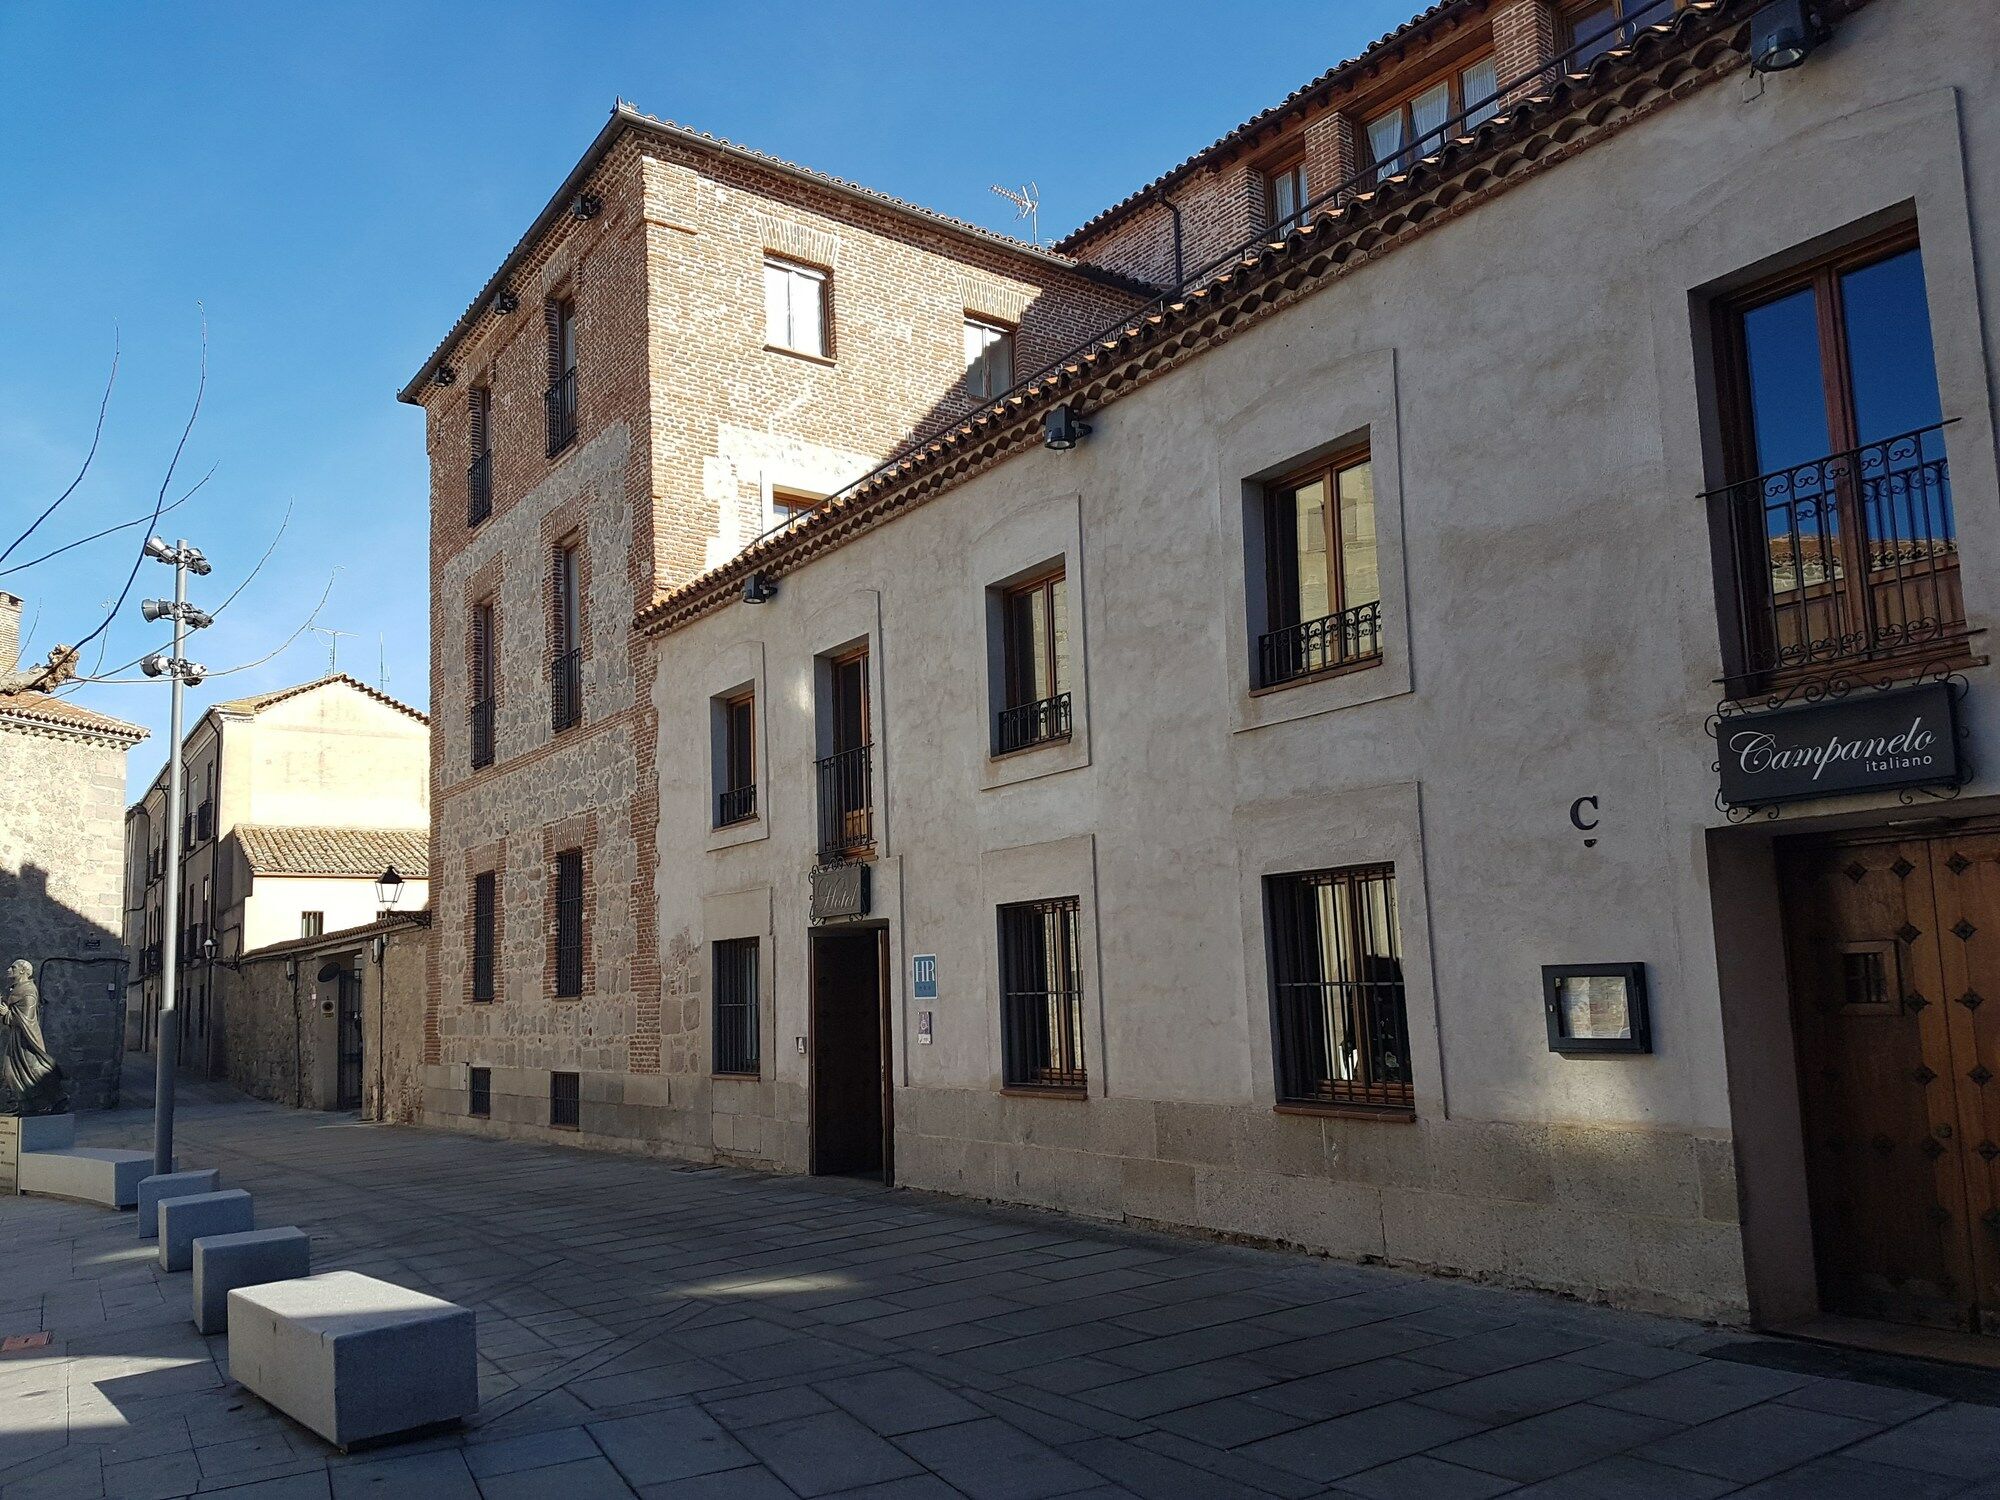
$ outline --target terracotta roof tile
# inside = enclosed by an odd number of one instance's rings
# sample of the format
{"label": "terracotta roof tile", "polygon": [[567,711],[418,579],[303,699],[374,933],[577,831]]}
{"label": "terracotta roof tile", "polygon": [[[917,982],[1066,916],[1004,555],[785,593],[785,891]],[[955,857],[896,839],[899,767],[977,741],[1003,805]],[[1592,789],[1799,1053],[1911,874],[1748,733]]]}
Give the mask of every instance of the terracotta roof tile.
{"label": "terracotta roof tile", "polygon": [[260,694],[221,702],[213,705],[214,709],[241,714],[255,714],[283,701],[332,684],[343,684],[400,711],[425,724],[430,721],[425,713],[343,672],[336,672],[306,682]]}
{"label": "terracotta roof tile", "polygon": [[123,739],[129,744],[135,744],[147,737],[148,731],[142,727],[98,712],[66,699],[39,692],[0,692],[0,720],[10,719],[55,727],[83,730]]}
{"label": "terracotta roof tile", "polygon": [[239,825],[232,831],[254,873],[277,875],[376,876],[391,864],[406,878],[428,879],[428,832],[422,829],[348,829],[312,826]]}

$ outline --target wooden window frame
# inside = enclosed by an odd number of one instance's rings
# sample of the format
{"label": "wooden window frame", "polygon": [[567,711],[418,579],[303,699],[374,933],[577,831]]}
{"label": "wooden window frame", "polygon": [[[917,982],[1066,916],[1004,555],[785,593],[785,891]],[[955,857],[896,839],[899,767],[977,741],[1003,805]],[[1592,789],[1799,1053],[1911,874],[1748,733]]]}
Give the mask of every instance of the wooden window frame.
{"label": "wooden window frame", "polygon": [[[711,1015],[711,1047],[712,1077],[754,1079],[761,1077],[760,992],[760,966],[759,940],[755,936],[714,941],[711,946],[712,984]],[[725,1027],[724,1007],[733,1007],[740,1013],[737,1025]],[[738,1043],[731,1055],[725,1056],[725,1034]]]}
{"label": "wooden window frame", "polygon": [[[872,747],[872,695],[869,682],[870,668],[868,647],[861,646],[829,658],[829,741],[832,754]],[[860,689],[858,703],[859,713],[858,736],[850,743],[842,743],[846,717],[839,690],[841,673],[852,670],[856,673]]]}
{"label": "wooden window frame", "polygon": [[[1303,142],[1298,142],[1276,153],[1256,166],[1260,190],[1260,200],[1265,230],[1279,234],[1302,223],[1311,190]],[[1297,202],[1290,214],[1280,214],[1277,198],[1280,181],[1294,177]]]}
{"label": "wooden window frame", "polygon": [[[721,763],[718,768],[717,809],[713,826],[718,829],[736,826],[756,819],[755,795],[757,784],[757,726],[756,695],[754,687],[747,687],[723,696],[717,701],[721,719]],[[751,792],[749,809],[734,816],[724,817],[724,798],[745,791]],[[737,716],[740,710],[748,716],[739,738]],[[741,779],[737,774],[739,768],[744,774]]]}
{"label": "wooden window frame", "polygon": [[[1629,45],[1637,33],[1627,31],[1630,12],[1644,10],[1656,4],[1659,0],[1579,0],[1563,7],[1557,15],[1557,56],[1567,57],[1579,44],[1578,26],[1586,13],[1615,6],[1616,18],[1613,29],[1604,33],[1601,47],[1590,62],[1612,50]],[[1639,30],[1667,23],[1689,4],[1689,0],[1672,0],[1672,14],[1661,19],[1647,21]],[[1580,64],[1572,58],[1567,70],[1573,73],[1590,64]]]}
{"label": "wooden window frame", "polygon": [[[1464,75],[1480,63],[1494,61],[1497,69],[1497,51],[1489,45],[1431,74],[1415,86],[1399,90],[1397,102],[1393,106],[1371,108],[1355,119],[1356,150],[1367,157],[1367,162],[1358,164],[1364,172],[1372,169],[1376,186],[1405,171],[1436,151],[1420,151],[1413,110],[1414,101],[1442,84],[1447,88],[1446,112],[1439,146],[1466,133],[1469,128],[1463,120],[1468,104],[1464,90]],[[1374,155],[1373,127],[1394,113],[1400,115],[1404,145],[1397,159],[1400,164],[1390,170]],[[1496,80],[1503,87],[1507,80]]]}
{"label": "wooden window frame", "polygon": [[[1083,941],[1080,896],[1000,904],[996,910],[1004,1092],[1035,1095],[1087,1096],[1088,1076],[1085,1044]],[[1064,973],[1046,972],[1043,985],[1034,984],[1035,975],[1019,972],[1014,965],[1032,953],[1046,960],[1054,952],[1065,965]],[[1042,1063],[1021,1056],[1024,1041],[1035,1043]]]}
{"label": "wooden window frame", "polygon": [[[968,312],[963,315],[963,327],[978,328],[998,336],[983,347],[978,361],[967,362],[964,387],[969,398],[979,402],[992,401],[1011,389],[1016,375],[1017,336],[1018,327]],[[1007,351],[1008,379],[1004,384],[995,386],[991,377],[990,349],[1003,346]],[[972,379],[975,370],[980,372],[980,380],[976,385]]]}
{"label": "wooden window frame", "polygon": [[[1326,985],[1324,980],[1291,974],[1290,964],[1300,955],[1296,935],[1286,924],[1300,922],[1299,910],[1287,908],[1305,891],[1332,886],[1344,908],[1343,930],[1352,940],[1352,952],[1340,954],[1333,968],[1336,973],[1362,973],[1371,959],[1395,964],[1395,979],[1336,981],[1343,986],[1368,989],[1393,988],[1405,1073],[1411,1072],[1406,973],[1401,946],[1402,905],[1397,891],[1395,866],[1386,862],[1271,874],[1264,878],[1264,898],[1271,1005],[1275,1106],[1283,1112],[1358,1114],[1404,1119],[1414,1117],[1414,1086],[1411,1079],[1314,1077],[1311,1090],[1289,1087],[1288,1080],[1307,1076],[1311,1059],[1287,1055],[1295,1033],[1306,1029],[1288,1019],[1288,991]],[[1357,1073],[1372,1073],[1379,1021],[1372,1011],[1373,994],[1360,997],[1347,1018],[1359,1040],[1354,1052]],[[1373,934],[1361,893],[1367,885],[1384,891],[1391,906],[1388,924],[1389,954],[1368,953],[1362,934]],[[1313,946],[1323,973],[1328,967],[1315,903]],[[1320,1052],[1328,1061],[1322,1072],[1330,1073],[1334,1047],[1331,1032],[1320,1032]]]}
{"label": "wooden window frame", "polygon": [[[1366,464],[1372,468],[1372,443],[1366,441],[1341,449],[1263,485],[1262,516],[1266,578],[1263,634],[1310,623],[1302,619],[1279,619],[1278,601],[1296,593],[1298,561],[1296,522],[1288,527],[1280,524],[1279,501],[1316,481],[1323,482],[1322,528],[1328,574],[1329,612],[1323,619],[1336,620],[1348,610],[1349,584],[1339,530],[1338,476]],[[1374,668],[1382,663],[1381,628],[1378,615],[1375,650],[1329,667],[1256,684],[1258,691],[1276,690]],[[1380,509],[1375,520],[1378,575],[1380,563]]]}
{"label": "wooden window frame", "polygon": [[[760,272],[774,266],[794,276],[817,282],[819,289],[820,311],[820,349],[812,350],[790,343],[772,341],[767,308],[763,344],[767,350],[821,363],[833,363],[835,356],[833,273],[831,269],[766,250],[760,263]],[[788,294],[787,338],[792,334]]]}

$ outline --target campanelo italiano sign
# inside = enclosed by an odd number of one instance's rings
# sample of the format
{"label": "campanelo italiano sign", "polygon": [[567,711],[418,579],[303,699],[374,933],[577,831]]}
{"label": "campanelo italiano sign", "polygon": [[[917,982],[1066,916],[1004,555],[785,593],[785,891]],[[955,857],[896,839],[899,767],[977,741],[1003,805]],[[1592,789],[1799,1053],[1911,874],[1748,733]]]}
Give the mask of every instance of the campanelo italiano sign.
{"label": "campanelo italiano sign", "polygon": [[1722,801],[1729,806],[1749,807],[1880,790],[1957,783],[1961,774],[1951,685],[1939,682],[1885,692],[1864,690],[1849,698],[1801,705],[1722,721],[1717,730]]}

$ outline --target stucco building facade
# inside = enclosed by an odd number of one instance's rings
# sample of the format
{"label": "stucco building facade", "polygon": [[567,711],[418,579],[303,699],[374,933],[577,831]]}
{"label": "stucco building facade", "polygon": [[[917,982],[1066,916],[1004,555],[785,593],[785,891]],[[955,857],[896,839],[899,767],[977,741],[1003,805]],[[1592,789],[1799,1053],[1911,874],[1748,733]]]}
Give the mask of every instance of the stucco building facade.
{"label": "stucco building facade", "polygon": [[[1996,703],[1981,640],[2000,581],[1990,339],[2000,108],[1989,101],[1997,18],[1974,0],[1823,5],[1799,66],[1777,70],[1757,3],[1440,5],[1086,225],[1058,249],[1162,288],[1061,361],[878,465],[799,521],[682,581],[657,567],[617,657],[655,748],[636,768],[634,857],[579,929],[513,873],[604,816],[583,790],[554,839],[486,824],[458,917],[441,916],[425,1119],[801,1171],[869,1171],[917,1187],[1229,1234],[1734,1321],[1790,1326],[1831,1313],[1988,1331],[2000,1306],[2000,1007],[1982,1007],[2000,927]],[[653,924],[658,996],[632,992],[627,1047],[593,1009],[532,989],[569,939],[603,976],[634,909]],[[505,858],[504,903],[487,918],[475,879]],[[506,977],[474,999],[475,947]]]}

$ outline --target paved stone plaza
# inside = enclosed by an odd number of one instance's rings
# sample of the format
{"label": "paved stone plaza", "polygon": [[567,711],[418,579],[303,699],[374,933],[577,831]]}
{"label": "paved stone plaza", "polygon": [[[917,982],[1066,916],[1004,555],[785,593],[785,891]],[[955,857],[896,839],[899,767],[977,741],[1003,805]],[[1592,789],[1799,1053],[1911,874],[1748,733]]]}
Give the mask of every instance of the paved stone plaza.
{"label": "paved stone plaza", "polygon": [[[182,1109],[181,1154],[255,1193],[259,1223],[309,1229],[316,1270],[354,1267],[477,1309],[484,1406],[465,1429],[344,1457],[228,1381],[225,1337],[202,1338],[189,1323],[189,1277],[161,1274],[128,1215],[37,1199],[0,1200],[0,1337],[47,1328],[52,1344],[0,1357],[0,1497],[390,1497],[584,1500],[633,1494],[707,1500],[833,1495],[1035,1500],[1039,1497],[1437,1496],[2000,1495],[2000,1381],[1419,1277],[969,1207],[852,1183],[793,1179],[360,1124],[197,1091]],[[144,1144],[149,1113],[88,1116],[82,1135],[94,1144]]]}

